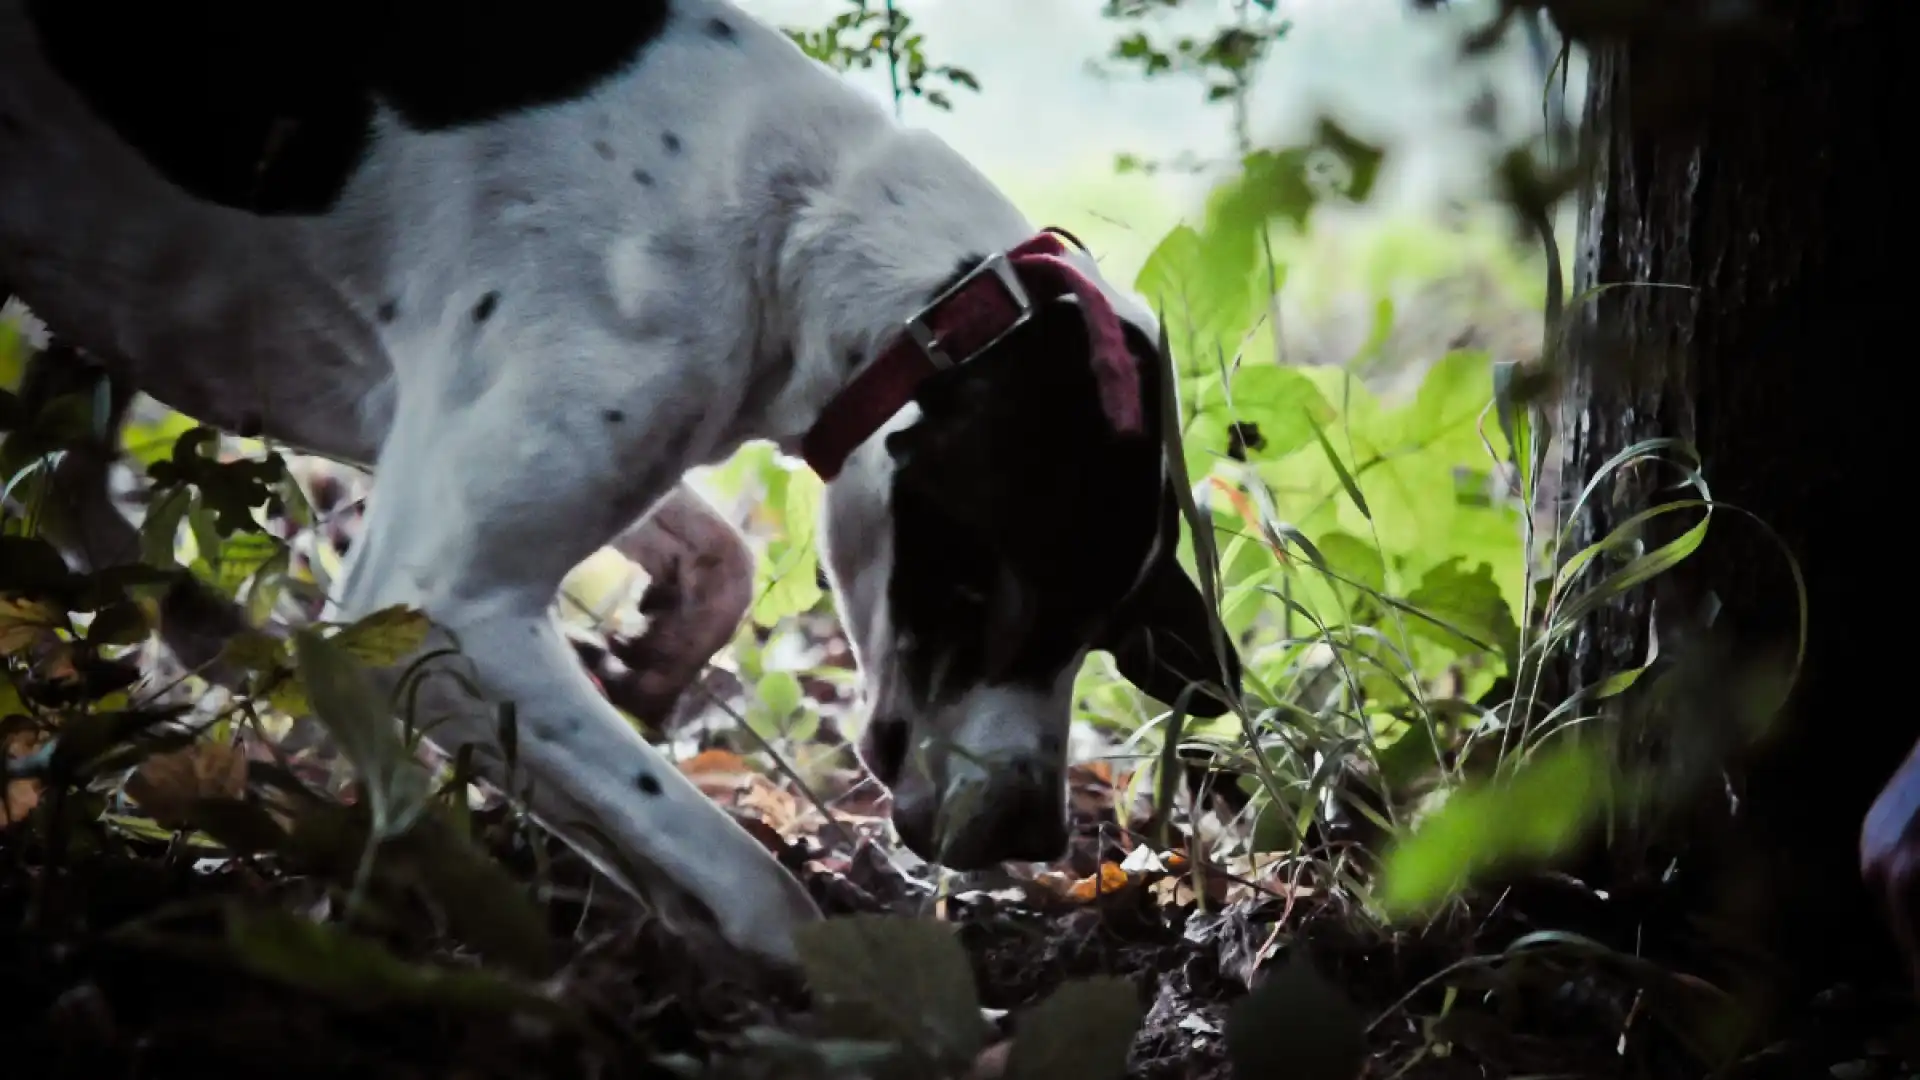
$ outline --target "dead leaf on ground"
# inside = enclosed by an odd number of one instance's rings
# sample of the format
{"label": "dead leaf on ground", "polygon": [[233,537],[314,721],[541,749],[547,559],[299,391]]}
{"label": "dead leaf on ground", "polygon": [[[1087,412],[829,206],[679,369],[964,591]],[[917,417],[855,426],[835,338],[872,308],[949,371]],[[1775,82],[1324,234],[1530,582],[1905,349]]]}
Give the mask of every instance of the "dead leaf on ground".
{"label": "dead leaf on ground", "polygon": [[1069,899],[1081,902],[1090,902],[1099,897],[1118,893],[1133,883],[1137,878],[1115,862],[1103,862],[1097,873],[1078,880],[1071,885],[1066,894]]}
{"label": "dead leaf on ground", "polygon": [[811,807],[803,809],[796,797],[762,777],[756,776],[751,779],[747,789],[736,801],[736,806],[755,812],[769,825],[790,841],[802,825],[802,818]]}
{"label": "dead leaf on ground", "polygon": [[677,763],[680,771],[711,799],[724,804],[732,804],[744,786],[752,781],[755,772],[739,754],[716,748],[707,750]]}
{"label": "dead leaf on ground", "polygon": [[197,799],[240,799],[245,793],[247,776],[247,755],[239,744],[202,741],[173,751],[150,756],[126,781],[126,792],[158,825],[175,830],[189,828],[190,810]]}

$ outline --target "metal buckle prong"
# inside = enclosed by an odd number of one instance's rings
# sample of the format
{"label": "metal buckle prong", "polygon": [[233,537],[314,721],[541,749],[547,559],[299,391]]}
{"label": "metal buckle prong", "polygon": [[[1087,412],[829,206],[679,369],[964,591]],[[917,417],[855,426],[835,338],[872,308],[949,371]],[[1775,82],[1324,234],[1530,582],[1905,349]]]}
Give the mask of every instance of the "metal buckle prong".
{"label": "metal buckle prong", "polygon": [[[926,307],[906,320],[904,326],[908,335],[939,370],[946,370],[991,347],[1031,318],[1032,310],[1031,300],[1016,271],[1004,253],[995,253],[930,302]],[[993,275],[1018,309],[1018,315],[1002,332],[984,344],[973,354],[956,360],[947,353],[939,339],[925,321],[928,314],[978,279],[989,274]]]}

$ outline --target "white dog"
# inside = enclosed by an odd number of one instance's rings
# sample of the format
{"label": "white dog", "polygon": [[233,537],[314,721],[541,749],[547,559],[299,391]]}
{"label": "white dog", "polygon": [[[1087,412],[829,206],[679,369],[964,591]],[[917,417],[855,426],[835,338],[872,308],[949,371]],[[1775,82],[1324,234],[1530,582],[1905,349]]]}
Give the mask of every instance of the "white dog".
{"label": "white dog", "polygon": [[[1237,698],[1238,660],[1214,654],[1206,606],[1174,557],[1178,519],[1164,464],[1157,326],[1140,303],[1105,284],[1091,258],[1028,222],[992,184],[937,138],[905,129],[774,30],[720,0],[551,0],[543,5],[351,0],[292,11],[229,0],[129,6],[100,0],[0,0],[0,282],[119,379],[204,422],[377,468],[378,481],[332,617],[349,619],[397,602],[421,608],[458,641],[470,679],[519,716],[517,792],[543,821],[628,887],[677,886],[743,948],[788,959],[793,927],[819,914],[804,888],[599,697],[549,615],[562,576],[662,503],[685,471],[762,438],[802,454],[829,481],[820,536],[831,585],[855,648],[871,718],[860,745],[866,764],[893,790],[895,826],[914,850],[960,869],[1057,855],[1065,845],[1064,746],[1074,673],[1090,648],[1110,648],[1130,680],[1167,702],[1197,680]],[[422,724],[443,749],[465,744],[505,783],[495,708],[441,678],[420,703]],[[1218,716],[1226,702],[1196,695],[1193,712]]]}

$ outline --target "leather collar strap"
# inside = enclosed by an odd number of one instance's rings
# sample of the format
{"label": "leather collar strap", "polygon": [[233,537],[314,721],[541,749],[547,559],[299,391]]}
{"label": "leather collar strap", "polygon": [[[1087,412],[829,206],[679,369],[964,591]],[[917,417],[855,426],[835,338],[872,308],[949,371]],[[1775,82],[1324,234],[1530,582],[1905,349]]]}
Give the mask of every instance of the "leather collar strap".
{"label": "leather collar strap", "polygon": [[828,403],[801,441],[801,455],[823,480],[833,480],[854,451],[911,401],[923,382],[984,352],[1027,321],[1039,305],[1070,295],[1076,297],[1087,322],[1093,362],[1103,410],[1118,432],[1142,430],[1137,371],[1116,312],[1098,286],[1068,261],[1063,231],[1049,228],[1005,253],[989,257],[906,322],[902,332]]}

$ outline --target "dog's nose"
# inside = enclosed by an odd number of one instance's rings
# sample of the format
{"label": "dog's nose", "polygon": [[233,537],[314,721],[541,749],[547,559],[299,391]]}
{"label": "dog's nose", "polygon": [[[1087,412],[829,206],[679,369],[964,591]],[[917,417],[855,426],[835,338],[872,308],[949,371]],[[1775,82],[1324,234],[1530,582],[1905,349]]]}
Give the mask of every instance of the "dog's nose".
{"label": "dog's nose", "polygon": [[943,853],[945,866],[957,870],[981,869],[1006,861],[1049,861],[1062,855],[1068,842],[1062,770],[1056,765],[1036,759],[1018,759],[1003,766],[986,784],[981,798],[966,820],[952,822],[955,827]]}

